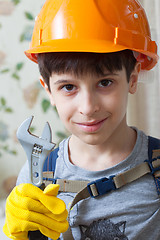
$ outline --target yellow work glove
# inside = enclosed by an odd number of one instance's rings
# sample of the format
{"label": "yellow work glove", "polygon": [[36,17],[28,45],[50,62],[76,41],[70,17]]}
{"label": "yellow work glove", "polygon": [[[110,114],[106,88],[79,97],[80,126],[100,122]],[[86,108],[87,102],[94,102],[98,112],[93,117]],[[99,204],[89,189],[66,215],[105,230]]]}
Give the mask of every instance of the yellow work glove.
{"label": "yellow work glove", "polygon": [[6,204],[6,217],[5,224],[3,228],[4,233],[10,238],[18,240],[28,240],[28,231],[34,231],[39,230],[44,235],[52,239],[58,239],[61,233],[66,231],[68,227],[67,216],[68,215],[65,204],[62,200],[56,197],[59,189],[59,185],[53,184],[48,185],[43,191],[37,187],[31,184],[20,184],[14,188],[7,199]]}

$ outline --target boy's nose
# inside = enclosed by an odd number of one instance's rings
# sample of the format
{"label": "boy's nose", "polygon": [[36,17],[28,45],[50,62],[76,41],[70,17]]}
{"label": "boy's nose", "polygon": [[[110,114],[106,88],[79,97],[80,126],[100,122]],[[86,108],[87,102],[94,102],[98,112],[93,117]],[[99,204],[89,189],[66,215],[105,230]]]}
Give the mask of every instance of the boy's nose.
{"label": "boy's nose", "polygon": [[80,114],[82,114],[89,117],[93,115],[94,113],[99,111],[100,108],[98,99],[97,98],[96,94],[92,93],[91,93],[86,92],[81,95],[81,99],[79,99],[79,110]]}

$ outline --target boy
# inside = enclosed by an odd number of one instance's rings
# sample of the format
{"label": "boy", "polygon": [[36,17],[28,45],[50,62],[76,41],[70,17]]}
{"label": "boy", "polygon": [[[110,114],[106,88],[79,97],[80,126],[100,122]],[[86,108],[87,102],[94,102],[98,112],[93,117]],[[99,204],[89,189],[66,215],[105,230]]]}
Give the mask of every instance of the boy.
{"label": "boy", "polygon": [[[67,210],[71,204],[68,220],[69,224],[69,235],[61,235],[59,239],[91,239],[96,240],[100,239],[110,240],[127,239],[131,240],[160,239],[160,231],[159,227],[160,215],[159,209],[160,203],[153,177],[150,173],[135,177],[139,171],[139,165],[144,167],[144,162],[148,157],[148,137],[141,131],[126,124],[126,111],[128,95],[136,92],[139,70],[148,70],[154,67],[158,60],[155,42],[151,41],[148,23],[144,11],[138,2],[126,0],[121,1],[113,0],[98,1],[90,0],[84,2],[80,0],[60,0],[48,0],[43,7],[35,25],[30,49],[25,54],[32,60],[38,63],[42,78],[41,82],[50,98],[51,104],[56,106],[58,113],[66,128],[71,132],[71,136],[60,143],[54,177],[56,179],[64,179],[64,192],[60,191],[57,199],[58,185],[50,185],[43,191],[29,184],[20,184],[28,182],[28,168],[26,163],[18,177],[17,186],[7,200],[6,213],[6,222],[4,228],[5,234],[14,239],[27,239],[27,232],[38,230],[51,239],[57,239],[60,233],[66,231],[67,227],[65,206],[63,204],[64,200]],[[84,195],[76,197],[74,191],[65,192],[65,184],[71,180],[84,181],[90,185],[82,191]],[[23,214],[17,214],[11,209],[16,206],[16,211]],[[100,185],[94,183],[100,179]],[[17,226],[19,220],[22,224]]]}

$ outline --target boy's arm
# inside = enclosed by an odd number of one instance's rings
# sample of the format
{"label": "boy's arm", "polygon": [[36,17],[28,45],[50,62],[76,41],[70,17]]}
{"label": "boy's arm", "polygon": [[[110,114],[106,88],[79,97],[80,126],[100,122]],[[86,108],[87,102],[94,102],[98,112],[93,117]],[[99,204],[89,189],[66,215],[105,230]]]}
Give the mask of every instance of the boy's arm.
{"label": "boy's arm", "polygon": [[52,239],[57,239],[61,233],[66,231],[68,227],[67,216],[67,212],[65,204],[62,200],[56,197],[58,192],[59,186],[55,184],[51,184],[46,187],[43,191],[31,184],[25,183],[26,184],[21,184],[15,187],[7,199],[6,206],[6,217],[5,224],[3,228],[4,233],[10,238],[20,240],[28,240],[28,231],[34,231],[38,230],[44,235]]}
{"label": "boy's arm", "polygon": [[44,235],[53,239],[57,239],[62,232],[66,231],[68,227],[67,216],[67,211],[64,202],[56,197],[57,195],[59,186],[51,184],[52,185],[46,187],[44,191],[33,185],[29,183],[29,172],[28,161],[26,161],[19,174],[17,180],[16,186],[11,193],[7,199],[6,206],[6,217],[5,224],[3,230],[6,235],[10,238],[19,240],[21,239],[28,240],[28,231],[33,231],[40,230]]}
{"label": "boy's arm", "polygon": [[28,162],[27,160],[21,169],[18,176],[17,180],[16,185],[18,185],[22,183],[30,183],[29,178],[29,171]]}

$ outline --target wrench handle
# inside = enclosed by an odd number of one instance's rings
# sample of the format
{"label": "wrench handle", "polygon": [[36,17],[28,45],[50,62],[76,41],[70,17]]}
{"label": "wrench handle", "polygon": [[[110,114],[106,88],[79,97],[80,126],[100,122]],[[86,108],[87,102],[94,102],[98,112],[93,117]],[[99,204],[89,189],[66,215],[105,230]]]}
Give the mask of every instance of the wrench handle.
{"label": "wrench handle", "polygon": [[[45,236],[38,230],[34,231],[29,231],[28,234],[29,240],[48,240],[48,237]],[[42,184],[39,188],[42,190],[44,190],[45,186],[45,185],[43,182]]]}
{"label": "wrench handle", "polygon": [[29,240],[48,240],[48,237],[44,236],[39,230],[35,231],[29,231],[28,234]]}

